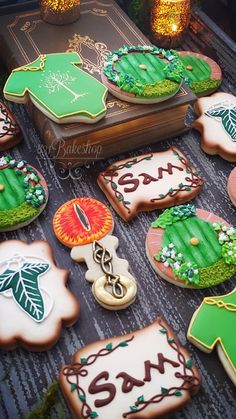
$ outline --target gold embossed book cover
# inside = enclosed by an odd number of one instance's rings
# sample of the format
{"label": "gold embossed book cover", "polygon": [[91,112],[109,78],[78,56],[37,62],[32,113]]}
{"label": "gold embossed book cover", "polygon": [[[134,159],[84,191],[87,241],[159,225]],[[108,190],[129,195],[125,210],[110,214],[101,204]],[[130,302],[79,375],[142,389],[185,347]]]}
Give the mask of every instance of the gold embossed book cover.
{"label": "gold embossed book cover", "polygon": [[[0,17],[0,48],[1,56],[8,70],[30,63],[40,55],[56,52],[69,52],[76,51],[80,56],[83,62],[83,69],[100,81],[100,74],[104,59],[113,50],[125,45],[140,45],[151,44],[113,0],[83,0],[81,4],[81,17],[77,22],[64,26],[57,26],[46,23],[41,20],[39,10],[32,10]],[[50,120],[29,102],[28,109],[34,122],[40,132],[42,140],[46,144],[51,155],[55,160],[63,165],[75,165],[85,163],[98,157],[92,153],[83,153],[86,147],[91,150],[93,145],[101,145],[100,158],[104,158],[118,153],[134,149],[147,144],[176,135],[186,130],[184,121],[188,105],[194,101],[195,97],[184,84],[177,95],[168,101],[153,105],[138,105],[124,102],[109,95],[107,103],[108,110],[106,116],[95,124],[90,125],[81,123],[60,125]],[[71,151],[65,155],[65,147]]]}

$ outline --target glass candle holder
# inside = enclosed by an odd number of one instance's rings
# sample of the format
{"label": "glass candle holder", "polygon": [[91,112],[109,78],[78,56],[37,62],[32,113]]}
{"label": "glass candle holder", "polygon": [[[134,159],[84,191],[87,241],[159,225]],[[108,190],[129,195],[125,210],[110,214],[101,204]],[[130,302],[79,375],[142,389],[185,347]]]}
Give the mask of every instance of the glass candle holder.
{"label": "glass candle holder", "polygon": [[45,22],[58,25],[63,25],[75,22],[80,16],[80,0],[40,0],[40,9],[41,17]]}
{"label": "glass candle holder", "polygon": [[171,48],[175,47],[180,43],[185,32],[189,24],[191,13],[191,0],[153,0],[151,12],[151,28],[152,38],[153,42],[162,47],[167,48]]}

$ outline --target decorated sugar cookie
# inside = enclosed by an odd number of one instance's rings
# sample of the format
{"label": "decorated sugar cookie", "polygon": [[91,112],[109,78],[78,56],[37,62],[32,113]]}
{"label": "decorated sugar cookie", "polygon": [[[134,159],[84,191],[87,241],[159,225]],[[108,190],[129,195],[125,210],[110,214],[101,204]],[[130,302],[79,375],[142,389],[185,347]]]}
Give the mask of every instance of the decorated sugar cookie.
{"label": "decorated sugar cookie", "polygon": [[230,174],[228,181],[227,188],[229,196],[234,206],[236,206],[236,168],[234,168]]}
{"label": "decorated sugar cookie", "polygon": [[182,80],[182,65],[177,55],[171,51],[166,50],[153,46],[140,46],[125,46],[117,50],[114,50],[112,54],[107,57],[104,63],[102,76],[102,80],[112,94],[122,100],[135,103],[150,104],[166,100],[175,95],[179,90]]}
{"label": "decorated sugar cookie", "polygon": [[208,95],[212,93],[217,90],[221,83],[222,77],[222,72],[219,66],[215,61],[204,55],[188,51],[181,51],[177,53],[184,67],[184,80],[189,86],[192,90],[197,96],[203,96]]}
{"label": "decorated sugar cookie", "polygon": [[118,214],[126,221],[130,220],[142,211],[148,211],[160,208],[164,208],[185,202],[193,198],[200,192],[203,182],[196,170],[188,161],[184,155],[176,148],[171,148],[166,151],[142,155],[117,162],[108,167],[105,172],[100,173],[98,180],[99,185]]}
{"label": "decorated sugar cookie", "polygon": [[54,233],[60,242],[71,248],[71,256],[74,261],[79,262],[86,262],[88,269],[85,276],[86,280],[92,283],[92,291],[97,302],[105,308],[111,310],[120,310],[126,308],[136,299],[137,287],[135,280],[128,270],[128,261],[118,258],[116,253],[119,243],[118,239],[114,236],[110,235],[113,229],[113,220],[112,215],[108,208],[102,203],[92,198],[77,198],[63,204],[57,211],[54,217],[53,222]]}
{"label": "decorated sugar cookie", "polygon": [[0,151],[4,151],[14,146],[20,142],[22,137],[20,128],[12,114],[4,103],[0,101]]}
{"label": "decorated sugar cookie", "polygon": [[235,332],[236,328],[236,288],[228,294],[215,297],[206,297],[194,314],[189,327],[187,337],[197,347],[205,352],[210,353],[216,348],[220,359],[227,373],[236,387],[236,336]]}
{"label": "decorated sugar cookie", "polygon": [[148,258],[153,268],[161,277],[174,284],[182,287],[191,288],[205,288],[217,285],[226,280],[231,278],[236,272],[236,229],[229,225],[226,221],[210,212],[200,209],[196,209],[192,203],[171,208],[166,210],[153,222],[151,227],[148,232],[146,240],[146,250]]}
{"label": "decorated sugar cookie", "polygon": [[34,105],[44,113],[49,118],[58,123],[70,123],[77,122],[94,123],[101,119],[106,114],[106,106],[105,102],[107,94],[107,89],[103,84],[81,69],[82,62],[80,56],[75,52],[70,53],[58,53],[45,55],[41,55],[33,62],[13,70],[4,87],[4,94],[5,98],[17,103],[26,103],[30,98]]}
{"label": "decorated sugar cookie", "polygon": [[162,417],[173,411],[182,407],[189,401],[190,397],[196,394],[200,388],[201,377],[188,352],[179,342],[176,336],[168,324],[159,317],[154,323],[143,329],[124,336],[117,337],[93,343],[82,348],[74,355],[71,365],[67,365],[62,368],[59,381],[73,416],[79,419],[88,418],[116,419],[127,418],[138,418],[143,419]]}
{"label": "decorated sugar cookie", "polygon": [[66,286],[68,278],[68,272],[63,269],[59,269],[55,264],[52,250],[48,243],[43,241],[36,241],[31,244],[16,240],[10,240],[0,243],[0,311],[1,315],[0,328],[0,348],[5,349],[13,349],[19,347],[34,351],[40,351],[47,350],[56,343],[59,338],[62,327],[71,326],[77,319],[79,315],[79,304],[73,295]]}
{"label": "decorated sugar cookie", "polygon": [[48,189],[45,180],[39,172],[25,161],[17,161],[9,156],[4,156],[0,158],[0,232],[15,230],[29,224],[38,217],[45,207],[48,199]]}
{"label": "decorated sugar cookie", "polygon": [[236,97],[227,93],[216,93],[211,96],[206,98],[202,98],[197,101],[194,108],[199,118],[193,122],[193,127],[199,130],[202,136],[201,141],[201,147],[207,154],[214,155],[218,154],[223,158],[231,162],[236,162]]}

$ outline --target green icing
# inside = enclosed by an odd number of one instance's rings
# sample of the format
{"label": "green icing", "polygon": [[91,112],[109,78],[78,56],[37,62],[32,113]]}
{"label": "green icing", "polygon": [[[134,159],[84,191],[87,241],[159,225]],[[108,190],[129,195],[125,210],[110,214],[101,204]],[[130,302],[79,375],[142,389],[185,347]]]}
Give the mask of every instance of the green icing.
{"label": "green icing", "polygon": [[222,249],[222,256],[227,264],[232,264],[236,265],[236,240],[231,241],[233,242],[227,242],[223,244]]}
{"label": "green icing", "polygon": [[28,93],[33,97],[36,104],[40,108],[52,114],[57,118],[65,118],[71,115],[77,116],[84,113],[88,119],[96,117],[106,111],[105,99],[107,91],[107,88],[95,78],[81,69],[82,63],[79,55],[75,52],[69,53],[57,53],[39,56],[35,61],[22,67],[13,70],[4,87],[4,95],[14,101],[14,97],[18,101],[23,100]]}
{"label": "green icing", "polygon": [[[177,222],[166,228],[163,239],[163,247],[167,246],[171,243],[175,245],[176,252],[184,255],[184,259],[186,263],[191,262],[195,264],[200,268],[208,267],[221,258],[221,247],[218,241],[217,234],[211,224],[196,217],[193,217]],[[190,244],[190,239],[196,237],[199,241],[199,243],[196,247]]]}
{"label": "green icing", "polygon": [[236,335],[235,331],[236,319],[236,288],[234,291],[226,295],[215,297],[209,297],[205,298],[189,328],[188,335],[191,340],[209,350],[213,350],[216,344],[220,344],[234,371],[236,374]]}
{"label": "green icing", "polygon": [[200,280],[198,284],[198,288],[202,288],[214,286],[219,284],[232,277],[236,272],[236,265],[232,265],[228,264],[221,257],[221,259],[214,263],[213,265],[206,268],[200,268],[199,271],[200,276]]}
{"label": "green icing", "polygon": [[[155,46],[142,46],[125,46],[115,51],[105,59],[103,72],[111,83],[114,84],[124,91],[135,95],[140,98],[150,98],[174,95],[178,90],[182,81],[183,71],[183,66],[175,52],[159,48]],[[165,83],[167,80],[173,83]]]}
{"label": "green icing", "polygon": [[14,301],[22,310],[34,320],[38,322],[43,321],[45,317],[45,311],[44,302],[38,282],[39,277],[47,272],[50,266],[48,263],[41,262],[37,263],[31,263],[20,256],[13,256],[14,257],[6,261],[7,265],[5,270],[0,275],[0,294],[10,290],[10,294]]}
{"label": "green icing", "polygon": [[232,141],[236,142],[236,108],[234,104],[227,101],[225,101],[219,104],[215,104],[205,111],[205,114],[210,117],[215,119],[216,121],[220,122],[221,126]]}
{"label": "green icing", "polygon": [[[173,94],[173,95],[178,92],[179,86],[178,84],[172,81],[168,80],[163,80],[162,82],[158,82],[152,85],[145,86],[142,93],[142,97],[149,97],[147,98],[156,97],[162,97]],[[138,94],[137,97],[139,97]]]}
{"label": "green icing", "polygon": [[[188,55],[182,56],[180,55],[179,57],[185,68],[184,75],[189,79],[190,83],[204,81],[210,78],[211,74],[211,68],[209,64],[207,62],[200,58]],[[192,70],[187,70],[186,67],[188,66],[192,66]]]}
{"label": "green icing", "polygon": [[0,216],[0,229],[7,228],[26,222],[26,221],[34,218],[40,213],[40,209],[36,208],[25,202],[23,202],[19,207],[9,210],[1,211]]}
{"label": "green icing", "polygon": [[[136,79],[140,80],[144,84],[153,84],[166,78],[163,70],[166,65],[164,61],[157,57],[150,54],[137,53],[133,53],[122,56],[116,65],[116,69],[121,73],[127,73]],[[139,65],[145,65],[147,69],[145,70],[140,68]]]}
{"label": "green icing", "polygon": [[25,192],[23,183],[24,179],[23,173],[18,173],[11,168],[7,168],[0,170],[0,184],[4,185],[4,190],[0,192],[0,211],[9,210],[17,207],[25,201]]}
{"label": "green icing", "polygon": [[64,407],[63,407],[59,391],[59,386],[58,382],[54,381],[43,396],[43,398],[41,402],[35,407],[33,411],[29,413],[26,417],[26,419],[44,419],[52,417],[52,409],[56,407],[60,410],[60,415],[58,411],[58,418],[62,419],[64,416]]}
{"label": "green icing", "polygon": [[[208,63],[204,60],[200,58],[193,56],[189,55],[183,56],[179,55],[179,58],[184,67],[184,76],[185,80],[195,94],[199,95],[216,90],[219,86],[221,82],[220,80],[216,80],[211,78],[212,69]],[[186,67],[191,66],[193,70],[187,70]]]}

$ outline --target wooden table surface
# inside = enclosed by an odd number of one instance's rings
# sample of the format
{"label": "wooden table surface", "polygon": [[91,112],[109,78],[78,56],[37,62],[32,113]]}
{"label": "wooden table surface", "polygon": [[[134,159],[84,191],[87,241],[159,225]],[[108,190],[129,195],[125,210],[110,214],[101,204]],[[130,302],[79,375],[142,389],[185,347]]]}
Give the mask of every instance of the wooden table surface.
{"label": "wooden table surface", "polygon": [[[47,240],[53,247],[58,265],[70,270],[69,287],[81,303],[81,314],[79,320],[73,327],[63,331],[59,341],[51,350],[41,353],[30,353],[24,350],[0,351],[0,419],[16,419],[25,417],[42,398],[45,391],[56,378],[63,363],[68,363],[73,353],[83,345],[101,339],[125,334],[148,325],[158,316],[165,318],[174,329],[182,343],[187,346],[200,370],[203,378],[202,387],[198,395],[193,398],[187,406],[180,411],[170,414],[168,418],[195,419],[217,418],[232,419],[236,417],[236,393],[235,388],[226,374],[215,351],[208,356],[186,341],[186,332],[192,315],[205,296],[226,294],[236,286],[236,277],[215,288],[200,290],[192,290],[182,289],[170,284],[158,277],[151,267],[147,259],[144,246],[146,234],[151,222],[161,213],[157,211],[141,214],[128,224],[124,222],[112,211],[115,222],[114,234],[120,239],[119,256],[128,259],[131,273],[136,277],[139,287],[138,298],[131,307],[121,312],[109,312],[99,306],[94,300],[90,286],[84,278],[85,266],[71,261],[69,249],[60,244],[54,236],[52,226],[52,218],[57,208],[66,201],[75,197],[86,196],[94,197],[110,205],[96,183],[97,174],[118,158],[97,162],[90,167],[80,168],[69,173],[57,171],[45,152],[39,154],[40,139],[23,106],[11,105],[21,125],[24,133],[24,141],[11,152],[18,159],[26,159],[33,165],[39,169],[46,179],[50,190],[50,200],[44,212],[34,223],[16,232],[1,234],[1,241],[18,238],[29,242],[38,239]],[[175,144],[194,164],[204,177],[205,185],[201,193],[194,201],[196,206],[214,212],[229,222],[236,225],[235,209],[228,197],[226,187],[227,180],[233,165],[216,156],[212,158],[200,150],[200,135],[193,129],[187,134],[129,154],[136,155],[145,152],[162,150]],[[217,61],[222,68],[224,76],[221,90],[236,94],[236,86],[235,45],[209,21],[200,12],[196,13],[183,45],[183,49],[204,53]],[[56,418],[71,418],[62,395],[61,399],[63,414],[59,408],[53,410],[49,417]],[[195,116],[190,111],[189,121]],[[122,154],[118,159],[128,156]]]}

